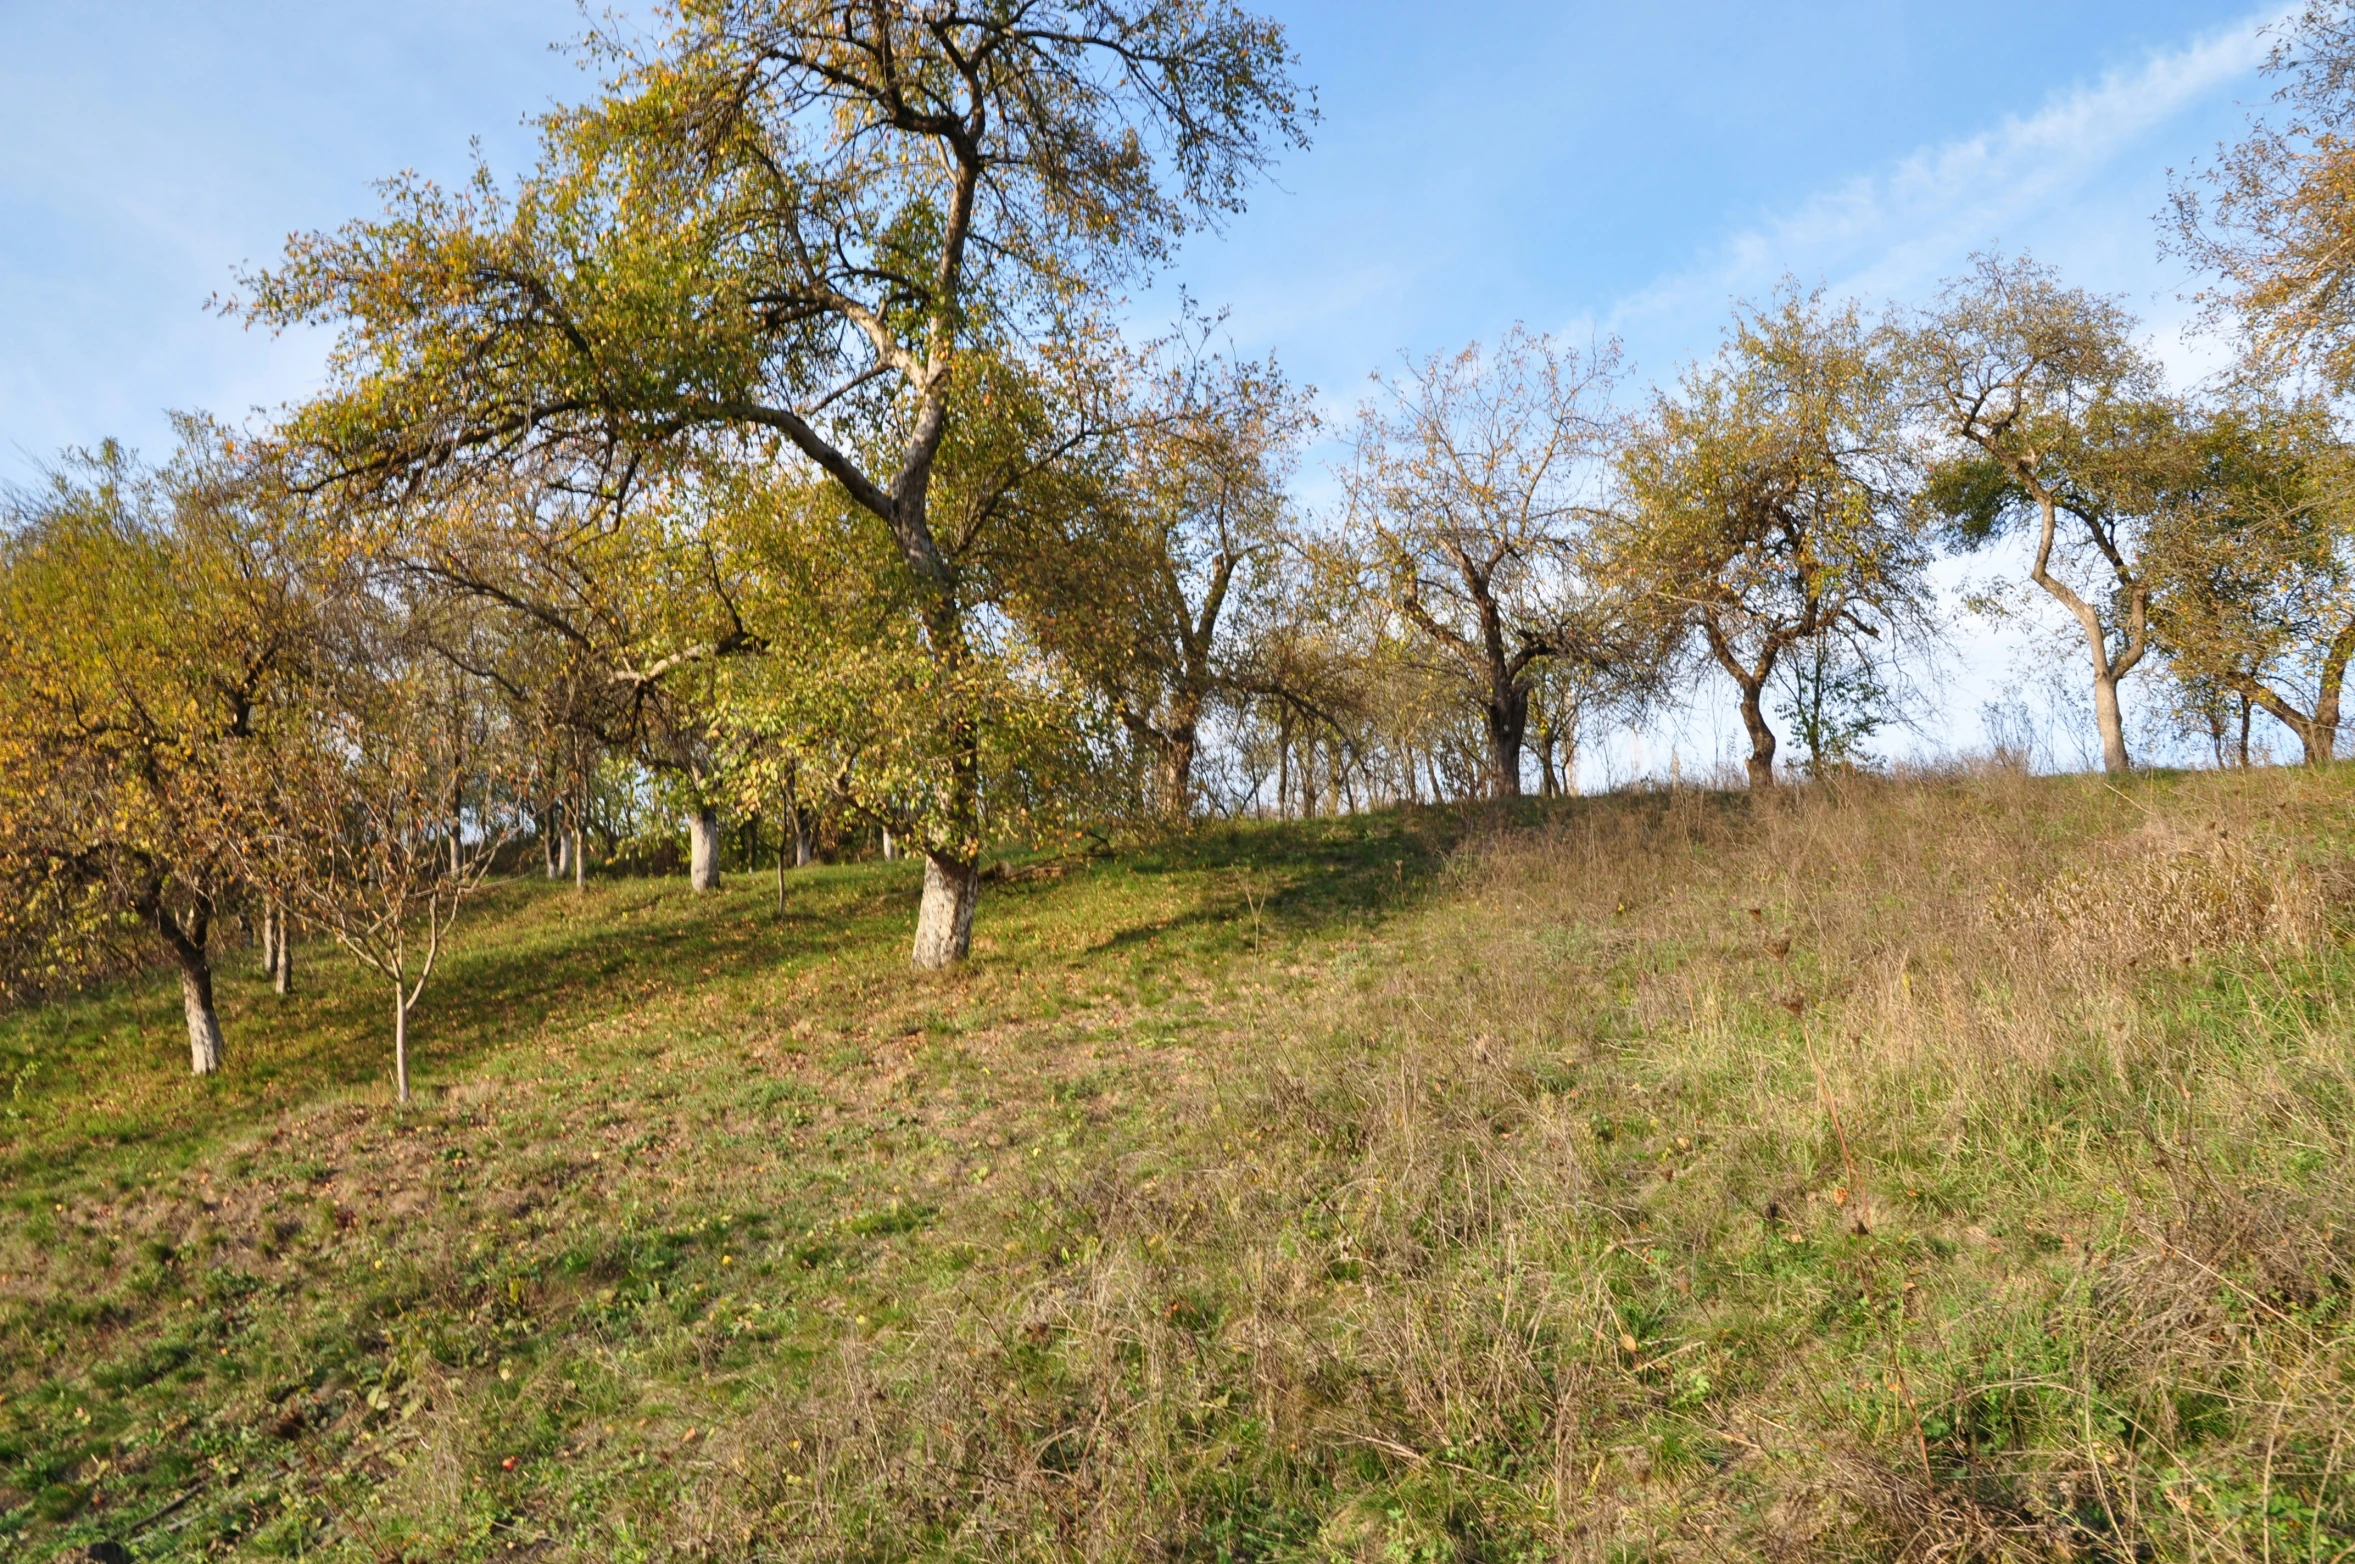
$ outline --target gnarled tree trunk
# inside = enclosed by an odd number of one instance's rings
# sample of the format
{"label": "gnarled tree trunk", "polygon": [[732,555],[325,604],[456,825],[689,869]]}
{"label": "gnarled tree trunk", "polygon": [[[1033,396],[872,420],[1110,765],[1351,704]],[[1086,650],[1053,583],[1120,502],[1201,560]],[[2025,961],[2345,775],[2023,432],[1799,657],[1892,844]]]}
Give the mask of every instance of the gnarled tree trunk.
{"label": "gnarled tree trunk", "polygon": [[1500,799],[1521,796],[1521,761],[1524,748],[1530,692],[1527,687],[1510,680],[1493,687],[1482,709],[1488,742],[1492,793]]}
{"label": "gnarled tree trunk", "polygon": [[936,970],[963,960],[969,950],[971,926],[978,892],[977,865],[957,861],[942,854],[927,852],[918,923],[913,950],[914,964],[921,969]]}
{"label": "gnarled tree trunk", "polygon": [[1164,818],[1174,823],[1182,823],[1191,817],[1193,800],[1191,775],[1198,749],[1197,725],[1189,720],[1162,735],[1157,745],[1156,801]]}

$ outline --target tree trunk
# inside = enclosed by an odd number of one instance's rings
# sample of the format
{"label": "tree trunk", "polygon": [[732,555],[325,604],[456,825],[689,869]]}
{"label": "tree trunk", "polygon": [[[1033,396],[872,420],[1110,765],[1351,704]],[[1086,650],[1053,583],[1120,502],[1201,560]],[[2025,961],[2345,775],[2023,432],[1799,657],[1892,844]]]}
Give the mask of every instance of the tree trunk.
{"label": "tree trunk", "polygon": [[2344,682],[2349,662],[2355,659],[2355,623],[2351,623],[2337,634],[2327,648],[2319,679],[2311,726],[2311,737],[2306,740],[2306,762],[2311,765],[2325,765],[2335,758],[2336,737],[2340,725]]}
{"label": "tree trunk", "polygon": [[1771,789],[1775,785],[1774,760],[1779,743],[1776,734],[1763,716],[1762,699],[1764,684],[1762,680],[1756,682],[1742,681],[1740,708],[1745,727],[1751,742],[1751,752],[1747,760],[1748,785],[1753,790]]}
{"label": "tree trunk", "polygon": [[881,830],[881,857],[886,862],[896,861],[897,856],[896,845],[889,829],[885,828]]}
{"label": "tree trunk", "polygon": [[276,909],[273,920],[274,940],[274,959],[271,973],[273,989],[277,996],[283,998],[291,995],[293,982],[292,958],[291,919],[284,908]]}
{"label": "tree trunk", "polygon": [[2124,775],[2132,769],[2126,746],[2118,690],[2120,673],[2109,651],[2107,637],[2097,610],[2045,570],[2045,562],[2056,525],[2052,500],[2044,499],[2043,545],[2030,576],[2076,618],[2087,641],[2094,679],[2094,700],[2097,729],[2102,744],[2104,769],[2110,775]]}
{"label": "tree trunk", "polygon": [[719,825],[717,811],[709,805],[699,805],[689,816],[691,847],[690,877],[692,891],[701,892],[717,890],[720,884],[719,859]]}
{"label": "tree trunk", "polygon": [[1551,723],[1539,724],[1535,735],[1534,744],[1541,766],[1541,796],[1549,799],[1559,796],[1561,790],[1554,762],[1555,738]]}
{"label": "tree trunk", "polygon": [[783,917],[787,908],[786,885],[787,856],[789,844],[788,835],[782,828],[776,855],[776,902],[779,916]]}
{"label": "tree trunk", "polygon": [[553,881],[561,878],[564,870],[562,840],[558,808],[552,801],[541,815],[540,835],[543,852],[545,878]]}
{"label": "tree trunk", "polygon": [[2130,773],[2131,765],[2123,733],[2122,713],[2116,677],[2111,673],[2106,653],[2097,646],[2094,680],[2094,701],[2097,726],[2102,744],[2104,771],[2112,776]]}
{"label": "tree trunk", "polygon": [[582,828],[576,819],[568,834],[568,846],[571,863],[571,871],[576,891],[585,891],[585,844]]}
{"label": "tree trunk", "polygon": [[224,1042],[215,1004],[208,948],[210,908],[201,901],[193,908],[187,926],[162,906],[160,889],[147,910],[173,957],[179,974],[191,1052],[192,1072],[200,1077],[218,1072],[222,1066]]}
{"label": "tree trunk", "polygon": [[970,949],[970,935],[978,888],[977,866],[929,852],[925,856],[925,873],[913,954],[914,963],[919,969],[936,970],[966,959]]}
{"label": "tree trunk", "polygon": [[396,978],[394,988],[396,1014],[395,1039],[396,1090],[398,1103],[407,1104],[410,1100],[410,1093],[407,1051],[407,1017],[410,1009],[403,984]]}
{"label": "tree trunk", "polygon": [[[942,969],[968,958],[978,887],[977,860],[982,848],[980,733],[977,718],[960,704],[944,709],[935,732],[945,763],[947,786],[935,813],[919,835],[925,866],[913,957],[919,969]],[[935,667],[953,686],[971,657],[955,592],[943,591],[927,612],[927,637]]]}
{"label": "tree trunk", "polygon": [[179,976],[191,1053],[192,1073],[199,1076],[212,1075],[222,1067],[223,1037],[215,1006],[209,962],[200,959],[192,964],[183,958],[179,963]]}
{"label": "tree trunk", "polygon": [[1277,753],[1278,765],[1276,784],[1277,815],[1279,819],[1288,817],[1290,805],[1291,750],[1291,727],[1288,719],[1279,722]]}
{"label": "tree trunk", "polygon": [[1492,795],[1499,798],[1513,798],[1521,795],[1521,764],[1527,721],[1528,693],[1526,689],[1510,687],[1484,704],[1483,715],[1488,738]]}
{"label": "tree trunk", "polygon": [[274,922],[276,915],[274,906],[265,905],[262,914],[259,932],[263,975],[274,979],[277,969],[277,956],[275,926]]}
{"label": "tree trunk", "polygon": [[2326,668],[2312,715],[2300,711],[2270,687],[2251,681],[2235,691],[2241,706],[2239,746],[2242,768],[2247,768],[2248,730],[2252,707],[2261,707],[2300,738],[2305,765],[2318,767],[2333,760],[2341,697],[2339,678]]}
{"label": "tree trunk", "polygon": [[1192,796],[1191,774],[1198,750],[1198,733],[1195,723],[1185,722],[1174,727],[1160,739],[1156,782],[1157,800],[1164,819],[1174,823],[1182,823],[1191,817]]}

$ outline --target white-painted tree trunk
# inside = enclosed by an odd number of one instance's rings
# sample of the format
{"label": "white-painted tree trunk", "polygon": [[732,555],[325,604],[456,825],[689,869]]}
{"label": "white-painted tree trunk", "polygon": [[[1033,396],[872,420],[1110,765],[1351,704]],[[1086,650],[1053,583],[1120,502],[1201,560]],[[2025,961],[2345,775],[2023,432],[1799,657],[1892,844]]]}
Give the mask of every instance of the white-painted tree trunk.
{"label": "white-painted tree trunk", "polygon": [[222,1066],[223,1038],[213,998],[209,967],[194,967],[183,961],[180,967],[180,978],[191,1053],[192,1072],[200,1077],[216,1073]]}
{"label": "white-painted tree trunk", "polygon": [[933,971],[960,962],[969,954],[971,929],[978,889],[977,867],[927,853],[913,957],[916,967]]}
{"label": "white-painted tree trunk", "polygon": [[720,884],[719,860],[719,826],[717,810],[703,805],[689,815],[691,855],[690,876],[692,889],[698,892],[717,890]]}
{"label": "white-painted tree trunk", "polygon": [[393,983],[396,1013],[395,1052],[397,1101],[404,1104],[410,1102],[410,1093],[406,1041],[406,1023],[409,1010],[403,985],[397,980]]}

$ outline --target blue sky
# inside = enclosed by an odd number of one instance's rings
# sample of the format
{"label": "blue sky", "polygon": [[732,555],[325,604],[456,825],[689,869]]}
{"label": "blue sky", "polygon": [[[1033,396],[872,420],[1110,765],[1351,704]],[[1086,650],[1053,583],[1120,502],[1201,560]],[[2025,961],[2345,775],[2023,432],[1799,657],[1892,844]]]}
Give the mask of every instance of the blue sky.
{"label": "blue sky", "polygon": [[[2277,10],[2222,0],[1985,0],[1973,5],[1755,0],[1449,7],[1361,2],[1279,5],[1326,116],[1311,152],[1291,158],[1224,234],[1199,238],[1134,306],[1140,321],[1168,320],[1178,284],[1230,316],[1239,347],[1271,353],[1343,411],[1362,394],[1366,373],[1524,321],[1540,329],[1622,336],[1640,379],[1664,378],[1713,344],[1733,298],[1762,296],[1785,272],[1874,300],[1919,301],[1979,247],[2029,248],[2088,285],[2130,296],[2175,362],[2195,370],[2206,355],[2175,340],[2185,279],[2155,252],[2168,172],[2209,154],[2259,98],[2257,27]],[[0,0],[0,481],[26,481],[61,447],[115,435],[160,456],[169,408],[201,408],[234,418],[299,396],[316,381],[322,342],[254,336],[203,311],[240,263],[270,260],[287,234],[371,210],[371,181],[401,169],[462,178],[473,137],[502,173],[529,159],[528,113],[586,87],[564,42],[580,28],[570,0],[239,0]]]}
{"label": "blue sky", "polygon": [[[1326,117],[1312,152],[1293,158],[1226,234],[1197,241],[1138,311],[1163,311],[1174,280],[1232,310],[1235,336],[1348,402],[1370,369],[1524,321],[1538,327],[1624,334],[1641,373],[1660,374],[1712,341],[1730,296],[1762,292],[1784,271],[1877,295],[1915,296],[1981,244],[2027,245],[2167,319],[2179,281],[2153,255],[2166,174],[2232,133],[2255,84],[2252,9],[2222,0],[2000,0],[1972,5],[1716,0],[1673,5],[1282,5]],[[315,374],[319,344],[253,337],[201,310],[241,261],[269,259],[286,233],[368,211],[371,181],[402,168],[460,177],[474,136],[502,171],[528,158],[525,114],[584,85],[562,41],[579,28],[568,0],[339,0],[339,4],[121,0],[98,6],[0,0],[0,474],[19,479],[59,446],[115,434],[158,448],[166,407],[234,414],[300,394]]]}

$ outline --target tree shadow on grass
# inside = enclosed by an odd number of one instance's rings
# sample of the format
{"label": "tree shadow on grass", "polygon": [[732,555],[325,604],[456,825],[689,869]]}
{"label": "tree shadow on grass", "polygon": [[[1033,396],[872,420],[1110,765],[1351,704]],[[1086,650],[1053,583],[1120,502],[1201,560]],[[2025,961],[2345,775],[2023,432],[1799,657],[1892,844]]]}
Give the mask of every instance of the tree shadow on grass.
{"label": "tree shadow on grass", "polygon": [[[161,973],[118,980],[0,1022],[0,1184],[22,1201],[124,1157],[167,1166],[307,1101],[385,1091],[391,1074],[391,998],[386,981],[323,945],[297,946],[297,995],[284,1001],[271,994],[242,949],[217,952],[217,995],[231,1046],[225,1073],[202,1081],[186,1075],[177,991]],[[527,1039],[672,1000],[699,986],[882,952],[908,920],[906,875],[862,866],[805,874],[781,919],[765,886],[703,898],[657,882],[604,882],[579,904],[570,888],[517,881],[496,886],[467,915],[412,1020],[412,1066],[428,1079],[459,1075]]]}
{"label": "tree shadow on grass", "polygon": [[[387,1093],[391,1069],[390,996],[385,981],[320,944],[298,946],[296,996],[276,999],[241,948],[218,953],[218,990],[231,1049],[225,1074],[200,1081],[186,1075],[176,990],[162,972],[126,979],[0,1021],[0,1183],[22,1204],[92,1178],[172,1167],[308,1102]],[[468,914],[412,1021],[412,1068],[427,1084],[463,1075],[517,1044],[672,1003],[706,985],[789,977],[823,965],[902,975],[914,904],[915,865],[873,863],[794,871],[782,916],[765,877],[744,876],[719,895],[696,896],[675,880],[594,881],[585,901],[566,885],[522,878],[495,885]],[[1485,815],[1446,809],[1404,809],[1308,821],[1219,823],[1163,838],[1063,877],[992,886],[984,899],[983,932],[1019,913],[1112,925],[1086,948],[1207,960],[1240,954],[1266,938],[1298,939],[1418,905],[1435,888],[1449,853]],[[1138,919],[1117,876],[1169,880],[1184,909]],[[1019,969],[1069,959],[1039,940],[1000,942],[1001,960]]]}

